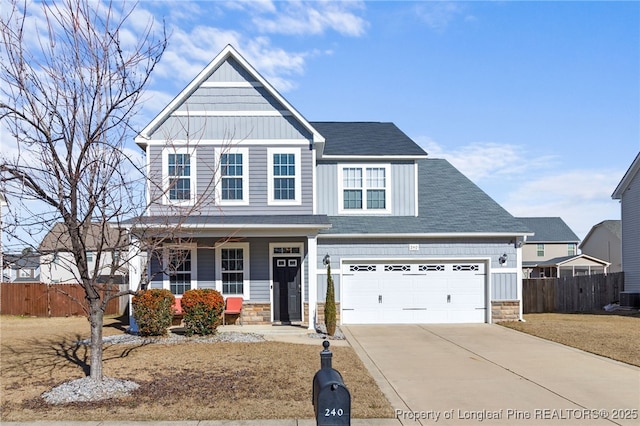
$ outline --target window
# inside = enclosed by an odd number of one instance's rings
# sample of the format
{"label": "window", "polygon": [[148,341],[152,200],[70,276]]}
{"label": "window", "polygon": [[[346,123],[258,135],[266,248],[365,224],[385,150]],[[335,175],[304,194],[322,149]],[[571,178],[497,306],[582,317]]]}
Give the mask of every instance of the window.
{"label": "window", "polygon": [[269,197],[269,204],[282,204],[286,205],[301,204],[301,180],[300,176],[301,164],[301,153],[299,148],[289,149],[275,149],[268,149]]}
{"label": "window", "polygon": [[20,269],[19,272],[19,277],[22,278],[32,278],[34,277],[34,273],[33,269]]}
{"label": "window", "polygon": [[216,268],[219,272],[217,276],[219,283],[217,286],[218,290],[224,295],[228,295],[241,296],[245,299],[249,299],[249,243],[226,243],[216,250]]}
{"label": "window", "polygon": [[191,199],[190,184],[191,169],[190,164],[190,158],[189,154],[169,154],[168,158],[169,192],[169,200],[187,200]]}
{"label": "window", "polygon": [[342,194],[341,209],[343,213],[357,212],[365,210],[371,213],[389,213],[390,209],[388,204],[389,184],[389,166],[367,166],[355,165],[353,166],[346,166],[341,168],[341,190]]}
{"label": "window", "polygon": [[295,200],[295,158],[293,154],[273,154],[274,198],[276,200]]}
{"label": "window", "polygon": [[168,148],[163,151],[163,177],[165,194],[164,199],[165,204],[182,204],[191,205],[195,199],[195,183],[196,179],[195,162],[195,150],[186,148]]}
{"label": "window", "polygon": [[93,252],[86,252],[86,259],[88,263],[93,262]]}
{"label": "window", "polygon": [[219,204],[226,205],[247,205],[249,200],[248,193],[248,149],[244,148],[232,148],[234,149],[217,150],[217,158],[219,158],[220,164],[217,179],[219,182],[219,188],[217,192],[217,199]]}
{"label": "window", "polygon": [[568,246],[568,256],[575,256],[576,254],[576,244],[574,243],[569,243]]}
{"label": "window", "polygon": [[164,251],[165,276],[164,287],[170,290],[172,294],[179,296],[188,290],[193,288],[197,288],[196,271],[197,271],[195,246],[192,248],[171,248]]}
{"label": "window", "polygon": [[244,257],[242,248],[223,248],[221,253],[222,259],[222,286],[224,294],[243,294],[244,271]]}
{"label": "window", "polygon": [[539,257],[543,257],[544,255],[544,244],[537,244],[537,256]]}

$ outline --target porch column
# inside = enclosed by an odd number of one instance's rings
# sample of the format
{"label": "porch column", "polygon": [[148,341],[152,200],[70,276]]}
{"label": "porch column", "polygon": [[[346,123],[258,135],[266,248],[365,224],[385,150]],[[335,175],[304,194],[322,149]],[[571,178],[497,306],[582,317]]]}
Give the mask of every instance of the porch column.
{"label": "porch column", "polygon": [[[142,274],[144,273],[143,268],[145,264],[141,248],[141,244],[138,238],[131,234],[130,233],[129,261],[129,290],[136,291],[140,289],[140,285],[142,278]],[[132,295],[129,295],[129,331],[134,333],[138,331],[137,325],[133,316]]]}
{"label": "porch column", "polygon": [[309,289],[308,294],[308,330],[315,330],[316,321],[317,301],[317,239],[315,235],[307,237],[307,243],[308,251],[307,256],[309,281],[308,286]]}
{"label": "porch column", "polygon": [[524,243],[525,242],[517,238],[516,239],[516,265],[517,293],[517,297],[519,301],[519,320],[523,322],[523,279],[522,258],[522,254]]}

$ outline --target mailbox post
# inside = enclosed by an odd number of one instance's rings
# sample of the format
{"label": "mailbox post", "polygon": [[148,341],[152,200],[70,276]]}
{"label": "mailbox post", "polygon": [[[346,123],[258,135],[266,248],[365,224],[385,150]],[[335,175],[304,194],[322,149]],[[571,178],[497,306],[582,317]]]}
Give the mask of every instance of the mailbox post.
{"label": "mailbox post", "polygon": [[350,394],[344,383],[341,374],[336,370],[332,368],[332,354],[329,348],[329,342],[325,340],[323,343],[324,350],[320,352],[321,364],[321,368],[315,375],[313,381],[312,397],[317,425],[351,425],[350,419],[351,403]]}

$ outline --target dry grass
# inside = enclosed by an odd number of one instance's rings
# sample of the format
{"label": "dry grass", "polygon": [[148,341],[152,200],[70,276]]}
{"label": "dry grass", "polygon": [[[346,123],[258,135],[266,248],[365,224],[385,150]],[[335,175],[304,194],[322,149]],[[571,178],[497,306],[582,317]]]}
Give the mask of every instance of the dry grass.
{"label": "dry grass", "polygon": [[640,339],[640,312],[616,312],[618,313],[570,314],[528,314],[524,316],[525,322],[506,322],[501,325],[536,336],[636,366],[640,366],[640,350],[638,346]]}
{"label": "dry grass", "polygon": [[[84,376],[87,369],[88,349],[74,343],[88,336],[89,328],[86,318],[59,318],[47,319],[10,317],[2,316],[0,320],[1,343],[0,376],[2,382],[0,419],[6,421],[57,420],[150,420],[314,418],[311,396],[312,379],[319,366],[320,346],[271,342],[127,346],[106,344],[104,354],[105,376],[133,380],[141,385],[137,392],[127,399],[97,403],[77,403],[60,406],[47,406],[40,397],[43,392],[63,382]],[[341,372],[352,396],[352,417],[363,418],[393,417],[393,410],[351,347],[332,347],[334,367]],[[107,319],[104,335],[123,333],[122,326],[117,319]]]}

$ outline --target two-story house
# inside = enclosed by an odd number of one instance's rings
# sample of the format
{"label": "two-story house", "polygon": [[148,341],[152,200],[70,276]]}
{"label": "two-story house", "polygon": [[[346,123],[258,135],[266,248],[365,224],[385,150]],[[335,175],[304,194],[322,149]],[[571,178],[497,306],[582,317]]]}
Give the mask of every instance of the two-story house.
{"label": "two-story house", "polygon": [[621,227],[621,220],[604,220],[591,228],[578,247],[583,254],[604,260],[610,263],[608,270],[609,273],[616,273],[622,271],[622,247],[621,238],[622,234]]}
{"label": "two-story house", "polygon": [[[109,228],[104,233],[102,225],[97,223],[91,225],[87,234],[87,248],[86,255],[90,273],[101,283],[110,282],[120,284],[126,283],[129,266],[127,262],[128,242],[124,236],[125,234],[113,227]],[[66,226],[62,223],[56,223],[43,239],[38,248],[40,256],[40,281],[47,284],[79,284],[79,272],[72,252],[71,241]]]}
{"label": "two-story house", "polygon": [[228,46],[140,132],[135,141],[146,153],[149,181],[147,214],[130,222],[132,239],[147,229],[171,230],[172,240],[145,261],[144,247],[131,269],[131,288],[137,288],[139,272],[148,264],[149,288],[167,288],[178,297],[190,288],[215,288],[226,296],[243,296],[244,323],[300,323],[312,328],[321,321],[327,281],[326,263],[331,264],[341,324],[388,323],[478,323],[521,318],[521,245],[530,231],[445,160],[427,158],[425,151],[392,123],[368,122],[309,122],[232,47]]}
{"label": "two-story house", "polygon": [[610,263],[601,259],[578,253],[579,238],[560,217],[519,217],[518,219],[529,229],[535,232],[533,236],[528,237],[523,249],[523,273],[525,278],[549,278],[584,275],[601,274],[606,273]]}

